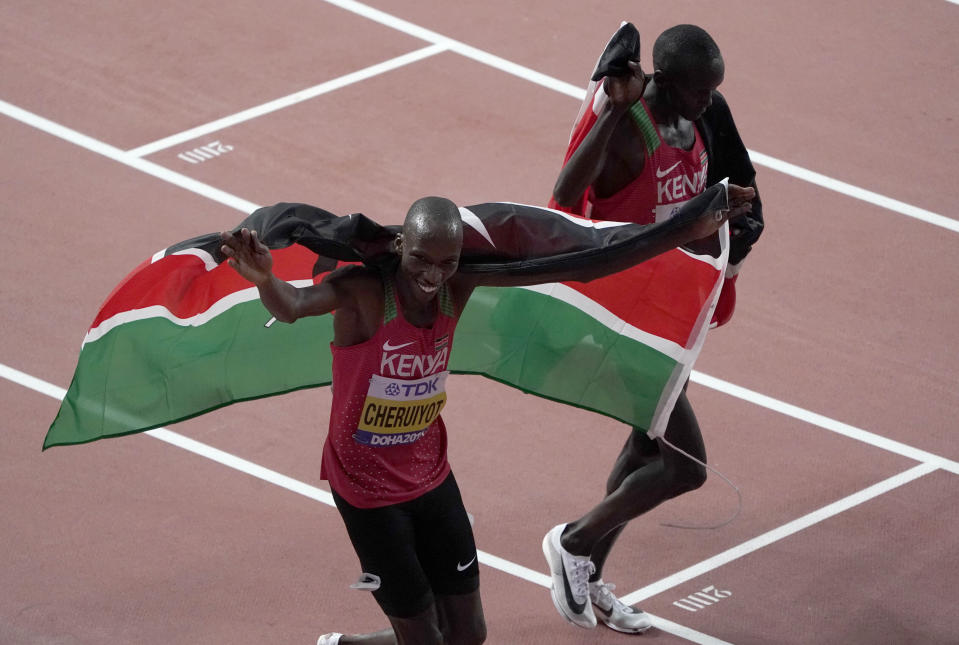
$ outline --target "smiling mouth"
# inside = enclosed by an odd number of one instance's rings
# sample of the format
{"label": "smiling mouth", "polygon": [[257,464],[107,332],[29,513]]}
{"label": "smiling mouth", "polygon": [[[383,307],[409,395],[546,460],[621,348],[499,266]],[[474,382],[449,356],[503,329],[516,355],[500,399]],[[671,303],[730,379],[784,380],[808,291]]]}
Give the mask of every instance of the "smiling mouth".
{"label": "smiling mouth", "polygon": [[434,294],[438,289],[440,285],[435,285],[421,281],[422,280],[417,280],[416,283],[419,288],[424,292],[428,294]]}

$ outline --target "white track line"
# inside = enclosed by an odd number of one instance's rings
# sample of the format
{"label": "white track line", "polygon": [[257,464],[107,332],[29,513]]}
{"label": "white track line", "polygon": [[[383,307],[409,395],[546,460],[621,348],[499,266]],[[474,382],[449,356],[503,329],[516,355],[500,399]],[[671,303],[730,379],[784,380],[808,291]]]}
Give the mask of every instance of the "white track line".
{"label": "white track line", "polygon": [[653,626],[661,630],[701,645],[731,645],[727,642],[714,637],[708,636],[679,624],[646,612],[648,616],[652,619]]}
{"label": "white track line", "polygon": [[[0,112],[36,128],[158,178],[247,213],[256,209],[258,205],[139,158],[177,144],[268,113],[433,55],[447,49],[497,69],[580,100],[585,96],[581,88],[428,30],[365,5],[347,0],[323,0],[345,9],[427,41],[433,45],[365,69],[126,152],[0,100]],[[732,388],[747,393],[758,400],[737,394],[732,395],[847,436],[901,454],[908,452],[925,455],[942,463],[942,468],[958,474],[957,463],[759,394],[694,371],[693,381],[731,394]],[[959,222],[800,167],[753,150],[748,151],[754,163],[940,227],[959,232]],[[331,506],[333,500],[327,492],[166,429],[160,428],[146,434]],[[548,588],[549,576],[479,550],[479,562]],[[1,364],[0,376],[61,400],[67,391]],[[698,643],[721,645],[725,642],[659,617],[651,616],[657,628]],[[823,511],[898,478],[903,478],[922,470],[905,481],[910,481],[937,468],[925,462],[900,475],[827,507]],[[632,604],[650,596],[652,584],[624,597],[622,601]],[[778,531],[782,527],[726,552],[731,553]],[[664,580],[668,580],[700,567],[696,565]],[[886,491],[880,491],[862,500],[869,499]],[[803,521],[815,512],[788,525]],[[821,519],[846,509],[840,508]],[[787,532],[784,537],[805,527]],[[743,553],[760,548],[761,544]]]}
{"label": "white track line", "polygon": [[937,470],[935,464],[923,463],[799,518],[701,562],[644,587],[621,598],[624,603],[631,605],[661,593],[678,585],[716,569],[724,565],[827,519]]}
{"label": "white track line", "polygon": [[[910,469],[819,509],[710,558],[635,591],[620,598],[628,605],[636,604],[713,570],[912,481],[938,469],[934,463],[922,463]],[[247,460],[164,428],[159,428],[145,433],[155,438],[215,462],[330,506],[335,506],[330,493]],[[545,588],[550,587],[550,576],[478,549],[478,559],[483,564]],[[28,388],[59,400],[66,396],[66,390],[8,366],[0,364],[0,376]],[[704,645],[722,645],[723,641],[651,614],[654,623],[659,629]]]}
{"label": "white track line", "polygon": [[[458,41],[352,0],[322,0],[328,3],[427,42],[432,45],[400,57],[267,103],[139,147],[125,153],[137,158],[291,105],[388,70],[426,58],[442,51],[448,50],[501,71],[582,101],[585,96],[584,89]],[[768,168],[821,187],[954,232],[959,232],[959,221],[853,185],[754,150],[747,151],[754,164]]]}
{"label": "white track line", "polygon": [[955,232],[959,232],[959,221],[879,194],[829,177],[824,175],[749,149],[750,159],[756,164],[770,168],[791,176],[842,194]]}
{"label": "white track line", "polygon": [[528,81],[582,100],[584,95],[584,88],[577,87],[544,74],[448,37],[369,6],[352,0],[323,0],[330,4],[406,34],[434,44],[441,44],[450,50],[477,61]]}
{"label": "white track line", "polygon": [[[329,492],[232,454],[165,428],[159,428],[143,433],[169,444],[230,468],[332,507],[336,506]],[[550,576],[478,549],[477,553],[479,562],[492,568],[548,589],[551,583]],[[67,390],[0,363],[0,376],[28,388],[61,401],[66,395]],[[725,645],[723,641],[676,623],[651,615],[656,628],[704,645]]]}
{"label": "white track line", "polygon": [[248,214],[259,207],[255,204],[149,161],[137,157],[105,143],[54,122],[0,99],[0,112],[23,123],[152,176]]}
{"label": "white track line", "polygon": [[137,157],[142,157],[199,137],[270,113],[316,97],[321,95],[399,68],[445,51],[445,45],[433,44],[423,48],[294,93],[289,95],[211,122],[128,151],[127,154]]}
{"label": "white track line", "polygon": [[822,415],[711,376],[693,370],[690,379],[694,382],[737,398],[853,439],[942,469],[959,475],[959,463],[949,459],[838,421]]}
{"label": "white track line", "polygon": [[[31,126],[170,183],[229,206],[248,214],[257,208],[256,204],[197,181],[125,152],[8,103],[0,99],[0,112]],[[878,447],[922,461],[934,462],[942,468],[959,474],[959,468],[955,462],[848,425],[821,415],[816,414],[693,370],[691,377],[693,381],[739,398],[808,422],[823,428]]]}
{"label": "white track line", "polygon": [[[322,0],[328,3],[409,35],[436,44],[442,44],[450,50],[471,59],[499,70],[582,101],[586,97],[584,89],[465,44],[354,0]],[[905,203],[808,170],[759,152],[748,150],[750,157],[754,164],[766,167],[831,190],[955,232],[959,232],[959,221]]]}

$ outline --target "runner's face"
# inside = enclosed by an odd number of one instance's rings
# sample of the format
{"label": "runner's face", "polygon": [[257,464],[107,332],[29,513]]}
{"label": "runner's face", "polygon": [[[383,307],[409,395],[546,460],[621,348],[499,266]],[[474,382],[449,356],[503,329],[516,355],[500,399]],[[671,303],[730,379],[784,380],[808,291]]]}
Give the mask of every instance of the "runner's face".
{"label": "runner's face", "polygon": [[705,111],[711,104],[712,92],[718,88],[724,79],[724,64],[720,57],[714,60],[708,68],[689,72],[676,78],[672,85],[672,97],[675,109],[685,119],[694,121],[701,117]]}
{"label": "runner's face", "polygon": [[458,237],[446,234],[432,235],[420,235],[412,234],[403,236],[400,244],[401,254],[401,272],[410,284],[412,292],[417,299],[423,302],[431,300],[436,296],[440,286],[457,271],[462,243]]}

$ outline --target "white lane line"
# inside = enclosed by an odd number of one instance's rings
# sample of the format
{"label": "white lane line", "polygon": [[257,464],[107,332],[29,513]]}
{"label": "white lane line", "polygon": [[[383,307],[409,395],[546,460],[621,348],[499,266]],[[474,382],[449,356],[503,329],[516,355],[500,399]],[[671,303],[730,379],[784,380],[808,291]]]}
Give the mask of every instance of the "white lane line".
{"label": "white lane line", "polygon": [[0,377],[4,378],[27,388],[61,401],[66,396],[67,390],[49,383],[40,379],[4,364],[0,363]]}
{"label": "white lane line", "polygon": [[292,478],[250,461],[164,428],[158,428],[144,433],[165,442],[220,464],[304,496],[330,506],[335,506],[331,494],[324,490]]}
{"label": "white lane line", "polygon": [[[352,0],[322,0],[344,9],[426,41],[507,73],[580,100],[584,99],[584,89],[578,87],[418,26]],[[787,175],[839,193],[948,230],[959,232],[959,221],[803,168],[799,166],[750,149],[749,154],[754,164],[772,169]],[[37,119],[43,119],[0,100],[0,111],[29,124],[35,125],[7,110],[7,106]],[[214,131],[226,125],[213,127],[214,122],[173,137],[180,137],[192,132],[191,138]],[[130,151],[139,155],[147,154],[165,139]],[[120,151],[106,144],[99,144],[115,151]],[[156,176],[157,170],[143,170]],[[428,47],[417,51],[424,53],[432,49]],[[76,136],[85,137],[74,131],[68,130]],[[238,208],[249,212],[254,209]],[[161,145],[166,148],[173,143]]]}
{"label": "white lane line", "polygon": [[137,157],[143,157],[193,139],[270,113],[319,96],[324,94],[402,67],[445,51],[446,47],[441,44],[434,44],[340,77],[245,110],[237,113],[127,151],[127,154]]}
{"label": "white lane line", "polygon": [[[228,467],[335,508],[331,493],[287,476],[237,456],[164,428],[159,428],[145,433],[160,440]],[[477,548],[477,555],[480,563],[518,578],[546,588],[550,587],[551,577]],[[704,645],[724,645],[725,642],[681,625],[650,615],[655,624],[659,629]]]}
{"label": "white lane line", "polygon": [[754,164],[763,166],[776,170],[785,174],[842,194],[952,231],[959,232],[959,221],[853,185],[755,151],[748,150],[750,157]]}
{"label": "white lane line", "polygon": [[[335,507],[332,497],[326,490],[310,485],[260,465],[165,428],[158,428],[143,433],[189,452],[330,506]],[[66,396],[66,389],[54,385],[4,364],[0,364],[0,377],[60,401]],[[538,585],[549,587],[550,577],[540,572],[532,570],[494,555],[479,551],[479,561],[482,563]]]}
{"label": "white lane line", "polygon": [[[169,444],[243,473],[332,507],[336,506],[329,492],[232,454],[165,428],[158,428],[143,433]],[[480,563],[518,578],[546,588],[550,588],[551,580],[550,576],[478,549],[477,554]],[[0,376],[28,388],[61,401],[66,395],[66,390],[0,363]],[[727,645],[726,642],[650,614],[656,628],[704,645]]]}
{"label": "white lane line", "polygon": [[691,375],[692,381],[742,400],[856,440],[942,469],[959,475],[959,463],[949,459],[850,425],[731,383],[694,370]]}
{"label": "white lane line", "polygon": [[[207,185],[148,161],[128,154],[116,148],[0,100],[0,112],[36,128],[163,180],[237,209],[245,213],[249,213],[259,207],[251,202]],[[693,381],[739,398],[813,424],[848,437],[921,461],[929,461],[948,471],[959,474],[959,463],[854,427],[755,392],[694,370],[690,376]]]}
{"label": "white lane line", "polygon": [[719,554],[637,590],[620,598],[624,603],[631,605],[664,592],[692,579],[714,570],[733,561],[827,519],[937,470],[935,464],[923,463],[790,522],[729,549]]}
{"label": "white lane line", "polygon": [[646,612],[651,619],[654,627],[690,641],[696,643],[703,645],[731,645],[727,642],[701,633],[679,624]]}
{"label": "white lane line", "polygon": [[[455,40],[353,0],[324,0],[324,1],[383,25],[429,42],[443,44],[450,50],[471,59],[499,70],[582,101],[586,97],[584,89]],[[754,164],[766,167],[825,188],[955,232],[959,232],[959,221],[905,203],[805,169],[793,164],[753,150],[747,150]]]}
{"label": "white lane line", "polygon": [[350,0],[324,0],[325,2],[378,23],[431,43],[443,45],[450,50],[499,70],[531,82],[582,100],[584,95],[583,89],[537,71],[471,46],[364,4]]}
{"label": "white lane line", "polygon": [[117,148],[42,117],[0,99],[0,112],[18,121],[147,174],[217,202],[247,213],[257,209],[258,205],[144,159],[133,156]]}

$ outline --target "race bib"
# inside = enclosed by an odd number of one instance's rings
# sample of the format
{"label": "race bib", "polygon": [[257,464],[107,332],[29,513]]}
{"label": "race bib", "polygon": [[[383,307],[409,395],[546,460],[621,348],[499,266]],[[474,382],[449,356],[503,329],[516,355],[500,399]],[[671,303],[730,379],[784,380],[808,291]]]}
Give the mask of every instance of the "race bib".
{"label": "race bib", "polygon": [[667,204],[657,205],[654,210],[655,214],[655,222],[657,223],[666,221],[672,218],[682,207],[689,199]]}
{"label": "race bib", "polygon": [[446,402],[445,383],[449,371],[443,371],[423,378],[411,380],[399,379],[376,375],[371,376],[369,389],[364,402],[357,429],[353,437],[358,443],[375,446],[386,446],[413,443],[422,437],[428,428],[439,416]]}

